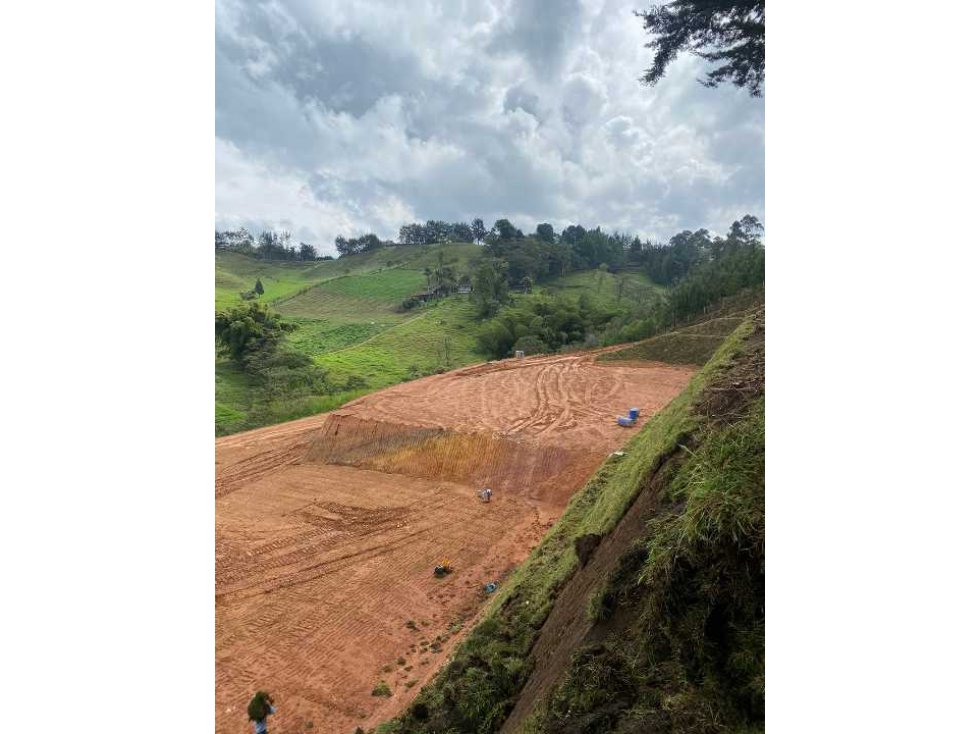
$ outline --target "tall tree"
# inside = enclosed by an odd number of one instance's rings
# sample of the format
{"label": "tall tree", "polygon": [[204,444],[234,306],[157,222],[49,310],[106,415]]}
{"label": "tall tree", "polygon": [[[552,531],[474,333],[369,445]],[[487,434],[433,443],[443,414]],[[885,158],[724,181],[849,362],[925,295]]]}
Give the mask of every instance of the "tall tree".
{"label": "tall tree", "polygon": [[472,232],[476,243],[482,243],[487,233],[483,220],[480,218],[474,218],[471,224]]}
{"label": "tall tree", "polygon": [[259,238],[259,248],[261,256],[267,261],[271,259],[273,253],[278,246],[278,235],[273,231],[263,231]]}
{"label": "tall tree", "polygon": [[507,262],[496,258],[483,260],[478,264],[472,277],[472,289],[471,298],[475,303],[480,317],[492,316],[508,299],[507,280]]}
{"label": "tall tree", "polygon": [[653,63],[641,78],[644,83],[653,86],[664,76],[667,67],[682,52],[688,52],[705,59],[715,65],[701,83],[708,87],[716,87],[723,82],[747,89],[754,96],[761,96],[765,73],[765,0],[675,0],[668,3],[654,6],[647,11],[636,14],[643,19],[645,30],[653,38],[645,46],[654,50]]}
{"label": "tall tree", "polygon": [[539,223],[536,228],[536,235],[539,240],[549,243],[553,243],[554,239],[554,230],[552,225],[548,223]]}

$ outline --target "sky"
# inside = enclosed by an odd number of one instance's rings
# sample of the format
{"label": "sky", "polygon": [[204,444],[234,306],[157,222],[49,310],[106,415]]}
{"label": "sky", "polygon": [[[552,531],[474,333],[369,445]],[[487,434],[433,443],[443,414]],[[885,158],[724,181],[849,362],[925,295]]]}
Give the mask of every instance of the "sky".
{"label": "sky", "polygon": [[291,230],[294,242],[310,242],[323,254],[335,253],[334,239],[370,233],[395,240],[402,223],[432,219],[468,222],[479,216],[488,226],[503,216],[528,233],[548,221],[559,231],[572,223],[664,241],[679,230],[705,228],[721,234],[746,213],[764,219],[764,101],[730,85],[711,90],[697,83],[708,67],[690,55],[679,57],[656,88],[638,82],[653,57],[636,11],[645,5],[627,0],[419,0],[374,2],[366,0],[216,0],[216,229]]}

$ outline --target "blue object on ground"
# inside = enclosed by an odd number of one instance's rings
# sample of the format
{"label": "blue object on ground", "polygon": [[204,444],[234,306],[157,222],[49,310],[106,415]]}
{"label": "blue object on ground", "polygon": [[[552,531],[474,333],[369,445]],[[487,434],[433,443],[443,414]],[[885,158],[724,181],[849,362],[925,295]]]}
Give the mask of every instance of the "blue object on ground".
{"label": "blue object on ground", "polygon": [[634,425],[635,421],[633,419],[621,416],[617,416],[617,421],[618,425],[626,427],[630,427]]}
{"label": "blue object on ground", "polygon": [[486,593],[494,593],[498,588],[496,582],[492,582],[485,585],[484,589]]}
{"label": "blue object on ground", "polygon": [[639,417],[639,412],[640,412],[638,408],[630,408],[629,413],[629,418],[634,421]]}

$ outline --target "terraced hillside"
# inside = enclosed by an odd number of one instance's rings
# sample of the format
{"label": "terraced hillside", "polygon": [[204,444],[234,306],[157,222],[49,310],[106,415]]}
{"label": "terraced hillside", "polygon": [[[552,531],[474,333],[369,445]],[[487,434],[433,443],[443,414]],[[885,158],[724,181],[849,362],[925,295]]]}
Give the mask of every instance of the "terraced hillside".
{"label": "terraced hillside", "polygon": [[259,277],[266,293],[260,298],[298,328],[287,336],[287,345],[312,358],[328,372],[333,389],[328,393],[269,400],[258,382],[218,355],[216,370],[216,433],[221,435],[328,410],[368,392],[406,380],[480,361],[471,333],[474,322],[472,309],[465,296],[455,296],[407,312],[399,308],[405,298],[426,288],[425,268],[434,266],[441,254],[445,262],[463,272],[479,251],[474,244],[452,244],[441,246],[391,248],[337,260],[306,263],[265,263],[248,256],[227,252],[216,254],[216,306],[220,309],[240,303],[240,292],[250,290]]}
{"label": "terraced hillside", "polygon": [[[478,350],[476,335],[480,325],[474,306],[466,295],[456,295],[409,310],[401,309],[404,299],[427,288],[426,268],[433,268],[441,259],[458,273],[470,272],[481,248],[471,244],[450,244],[439,246],[394,247],[329,261],[287,263],[265,262],[233,252],[219,252],[216,257],[216,307],[222,310],[241,302],[240,293],[251,289],[260,277],[265,291],[261,299],[297,328],[286,337],[286,345],[311,359],[329,375],[330,390],[289,396],[269,395],[260,382],[218,355],[216,367],[216,434],[223,435],[326,411],[380,388],[486,360],[487,354]],[[582,296],[605,308],[655,299],[662,290],[637,270],[616,274],[595,270],[568,274],[534,287],[535,293],[546,292],[576,301]],[[516,300],[529,297],[515,292]]]}

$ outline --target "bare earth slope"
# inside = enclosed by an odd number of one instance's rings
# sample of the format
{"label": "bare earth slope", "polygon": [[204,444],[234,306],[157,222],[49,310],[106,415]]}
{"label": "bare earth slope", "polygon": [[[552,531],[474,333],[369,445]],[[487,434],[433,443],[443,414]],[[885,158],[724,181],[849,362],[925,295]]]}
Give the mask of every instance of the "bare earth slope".
{"label": "bare earth slope", "polygon": [[[594,352],[486,364],[403,384],[355,401],[334,412],[216,440],[216,729],[220,734],[244,731],[246,701],[257,688],[272,690],[277,699],[276,728],[298,730],[313,721],[314,731],[352,731],[357,725],[367,728],[396,714],[420,686],[431,677],[479,610],[486,582],[502,580],[509,569],[524,559],[568,501],[605,458],[633,434],[614,423],[630,406],[641,409],[640,424],[682,391],[694,369],[653,363],[598,364]],[[432,567],[444,557],[457,571],[442,581],[433,577]],[[494,488],[492,503],[479,503],[475,493],[482,485]],[[393,696],[371,696],[373,686],[386,681]]]}

